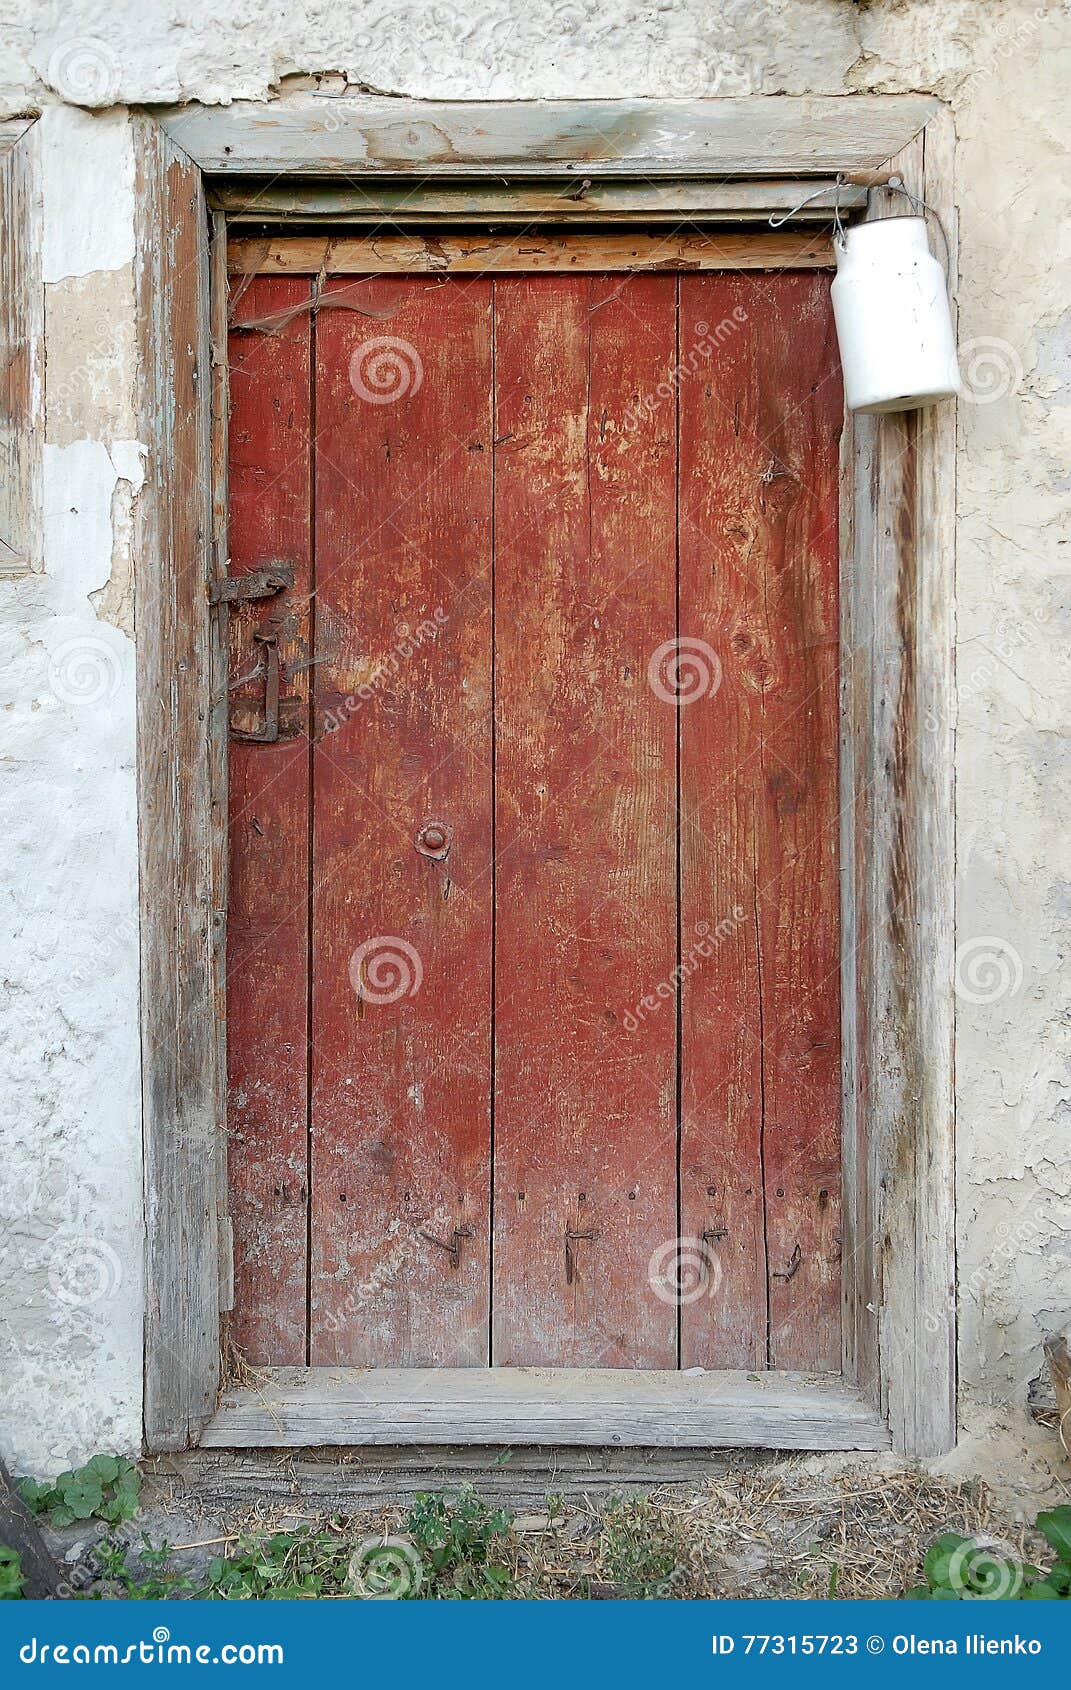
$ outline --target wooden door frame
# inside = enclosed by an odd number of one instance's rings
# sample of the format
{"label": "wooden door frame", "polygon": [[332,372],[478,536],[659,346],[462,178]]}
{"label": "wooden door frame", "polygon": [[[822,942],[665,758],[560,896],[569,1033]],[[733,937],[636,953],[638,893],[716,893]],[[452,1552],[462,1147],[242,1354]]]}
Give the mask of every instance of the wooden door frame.
{"label": "wooden door frame", "polygon": [[409,187],[427,217],[492,191],[531,221],[560,224],[579,203],[592,224],[629,218],[755,220],[817,188],[831,195],[836,174],[897,172],[941,217],[956,277],[951,116],[936,100],[914,96],[593,103],[439,104],[350,95],[305,94],[266,104],[136,113],[141,436],[149,451],[149,475],[137,507],[138,744],[142,945],[142,1020],[147,1242],[145,1437],[147,1447],[504,1442],[878,1449],[925,1457],[951,1448],[956,1432],[953,1033],[955,407],[846,422],[842,460],[842,975],[844,1070],[844,1370],[838,1377],[498,1370],[274,1370],[258,1388],[220,1390],[221,1309],[229,1307],[225,1072],[226,748],[225,631],[206,590],[226,569],[225,321],[220,320],[226,249],[209,241],[208,192],[255,183],[267,209],[285,198],[308,216]]}

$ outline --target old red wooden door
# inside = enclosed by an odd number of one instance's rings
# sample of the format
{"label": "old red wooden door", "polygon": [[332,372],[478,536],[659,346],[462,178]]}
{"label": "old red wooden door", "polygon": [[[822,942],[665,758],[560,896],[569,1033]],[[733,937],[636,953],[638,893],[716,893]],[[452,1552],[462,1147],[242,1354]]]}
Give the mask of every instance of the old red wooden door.
{"label": "old red wooden door", "polygon": [[309,280],[256,277],[237,300],[231,347],[231,570],[239,577],[283,562],[293,581],[232,609],[231,875],[228,952],[230,1156],[238,1345],[254,1364],[840,1368],[837,762],[837,446],[841,409],[826,276],[801,272],[334,277],[314,314]]}

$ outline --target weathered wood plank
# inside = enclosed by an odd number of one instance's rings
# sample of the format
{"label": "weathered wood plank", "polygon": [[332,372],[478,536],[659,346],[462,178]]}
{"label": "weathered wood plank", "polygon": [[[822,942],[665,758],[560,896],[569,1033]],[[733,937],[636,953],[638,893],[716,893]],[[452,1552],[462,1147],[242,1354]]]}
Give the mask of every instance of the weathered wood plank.
{"label": "weathered wood plank", "polygon": [[[837,444],[842,408],[827,282],[796,272],[755,284],[737,276],[682,278],[682,347],[702,343],[696,320],[730,326],[709,366],[681,385],[682,478],[681,639],[713,641],[714,653],[694,657],[709,682],[682,713],[682,804],[684,887],[693,894],[681,925],[686,937],[704,922],[715,952],[684,981],[683,1167],[686,1231],[697,1238],[710,1229],[710,1275],[726,1277],[682,1311],[695,1361],[764,1362],[769,1310],[769,1366],[831,1369],[840,1363],[838,1186],[840,1119],[837,848]],[[757,1277],[769,1270],[768,1294]]]}
{"label": "weathered wood plank", "polygon": [[[209,622],[210,709],[208,723],[210,810],[212,991],[215,1023],[215,1117],[221,1125],[227,1120],[227,941],[229,828],[227,815],[229,798],[229,611],[223,602]],[[213,587],[226,577],[229,566],[229,426],[230,392],[228,346],[229,278],[227,268],[227,227],[222,212],[211,216],[210,265],[212,543],[210,578]],[[219,1307],[221,1314],[231,1310],[234,1298],[233,1230],[228,1213],[227,1131],[217,1133],[216,1156],[220,1214],[219,1259]]]}
{"label": "weathered wood plank", "polygon": [[199,173],[150,119],[136,119],[138,235],[139,436],[148,446],[147,482],[136,504],[138,759],[141,935],[142,1053],[147,1243],[145,1434],[150,1449],[184,1448],[214,1407],[219,1366],[218,1174],[218,1024],[213,986],[213,772],[207,727],[211,710],[212,645],[206,584],[212,572],[212,477],[210,444],[209,293],[207,221]]}
{"label": "weathered wood plank", "polygon": [[[557,277],[495,283],[496,968],[495,1295],[494,1360],[503,1365],[673,1366],[677,1341],[673,1278],[676,1226],[675,1020],[671,983],[676,960],[675,813],[675,709],[648,684],[648,664],[674,636],[676,455],[673,404],[642,405],[669,378],[676,361],[676,283],[670,276],[621,279]],[[639,1008],[662,985],[655,1015]]]}
{"label": "weathered wood plank", "polygon": [[25,1600],[48,1600],[60,1596],[60,1570],[49,1554],[36,1521],[14,1488],[4,1463],[0,1460],[0,1545],[18,1552],[24,1583],[22,1594]]}
{"label": "weathered wood plank", "polygon": [[765,283],[769,308],[741,406],[740,425],[758,494],[751,558],[763,557],[763,580],[746,667],[759,688],[761,715],[754,767],[758,819],[756,911],[760,931],[763,1065],[763,1154],[769,1287],[770,1366],[834,1370],[841,1359],[840,1262],[840,1082],[838,784],[838,448],[843,405],[828,284],[824,277],[783,275]]}
{"label": "weathered wood plank", "polygon": [[679,384],[679,621],[685,687],[680,715],[681,943],[681,1230],[695,1259],[692,1299],[681,1310],[681,1366],[766,1368],[768,1312],[762,1157],[762,1059],[760,933],[756,907],[757,826],[754,760],[760,727],[761,692],[755,683],[755,587],[747,567],[755,546],[758,486],[754,463],[742,464],[736,417],[754,348],[741,343],[743,335],[762,335],[763,300],[756,301],[747,278],[713,276],[681,280],[680,360],[689,375]]}
{"label": "weathered wood plank", "polygon": [[577,273],[658,269],[674,272],[686,270],[830,268],[834,261],[828,234],[763,231],[748,235],[668,232],[663,235],[605,232],[561,235],[530,229],[507,239],[490,235],[384,235],[365,238],[308,236],[233,237],[228,246],[228,265],[237,274],[372,274],[402,272],[500,274],[567,271]]}
{"label": "weathered wood plank", "polygon": [[242,330],[248,320],[297,307],[309,299],[310,284],[302,279],[256,278],[239,299],[230,333],[230,574],[237,577],[281,559],[294,569],[293,585],[269,600],[234,607],[230,613],[230,702],[247,710],[253,732],[264,714],[265,654],[254,636],[267,631],[276,637],[287,736],[270,745],[234,739],[230,746],[229,831],[230,855],[227,957],[229,1191],[234,1235],[235,1304],[228,1333],[252,1365],[302,1364],[306,1361],[308,916],[310,621],[312,593],[310,319],[303,311],[271,336]]}
{"label": "weathered wood plank", "polygon": [[772,1373],[759,1377],[736,1371],[694,1375],[679,1372],[617,1369],[575,1370],[518,1368],[313,1370],[273,1370],[258,1390],[228,1390],[201,1441],[206,1448],[317,1447],[328,1445],[473,1442],[479,1444],[567,1444],[815,1449],[883,1449],[889,1446],[888,1430],[874,1409],[838,1378]]}
{"label": "weathered wood plank", "polygon": [[[843,635],[847,653],[844,765],[855,799],[843,809],[845,858],[852,868],[844,982],[848,1014],[844,1025],[855,1105],[848,1121],[846,1168],[853,1194],[845,1236],[849,1294],[846,1312],[846,1365],[888,1413],[895,1447],[907,1454],[931,1457],[953,1446],[956,1426],[953,1017],[954,919],[954,405],[942,405],[921,413],[854,419],[845,464],[846,491],[852,500],[853,543]],[[892,162],[911,188],[936,206],[955,249],[950,119],[942,112],[920,139]],[[877,194],[874,215],[902,214],[902,198]]]}
{"label": "weathered wood plank", "polygon": [[337,221],[351,225],[388,220],[392,228],[485,219],[499,227],[541,219],[572,223],[598,218],[599,227],[640,220],[646,225],[690,221],[738,223],[763,221],[772,215],[791,216],[793,223],[828,225],[836,202],[845,213],[865,207],[866,189],[803,178],[744,182],[720,181],[583,179],[581,183],[525,178],[520,181],[429,179],[422,177],[330,181],[288,178],[259,181],[246,179],[218,180],[209,188],[209,201],[236,225],[290,219],[304,224]]}
{"label": "weathered wood plank", "polygon": [[503,1462],[501,1445],[417,1444],[406,1446],[376,1445],[291,1451],[205,1449],[156,1458],[150,1470],[157,1480],[182,1487],[174,1499],[180,1507],[185,1501],[201,1515],[247,1506],[251,1495],[264,1507],[317,1508],[343,1514],[390,1506],[407,1506],[429,1490],[455,1492],[470,1485],[488,1502],[545,1513],[548,1495],[597,1500],[673,1484],[701,1484],[747,1465],[759,1470],[776,1458],[770,1452],[756,1451],[752,1457],[702,1446],[682,1449],[623,1446],[516,1446]]}
{"label": "weathered wood plank", "polygon": [[323,311],[317,319],[316,522],[317,592],[314,784],[311,1360],[417,1365],[486,1365],[489,1286],[491,925],[492,915],[491,640],[491,282],[445,285],[417,278],[338,285],[348,298],[390,318],[388,324],[350,311]]}
{"label": "weathered wood plank", "polygon": [[41,211],[38,125],[19,121],[0,123],[0,575],[23,572],[41,566],[41,444],[43,437],[43,294],[41,282]]}
{"label": "weathered wood plank", "polygon": [[203,170],[231,174],[308,173],[311,167],[317,175],[413,172],[470,176],[478,172],[582,175],[595,164],[604,176],[828,176],[878,166],[904,146],[928,122],[937,102],[918,95],[677,100],[435,102],[356,94],[333,97],[303,94],[272,102],[170,108],[159,115],[166,132]]}

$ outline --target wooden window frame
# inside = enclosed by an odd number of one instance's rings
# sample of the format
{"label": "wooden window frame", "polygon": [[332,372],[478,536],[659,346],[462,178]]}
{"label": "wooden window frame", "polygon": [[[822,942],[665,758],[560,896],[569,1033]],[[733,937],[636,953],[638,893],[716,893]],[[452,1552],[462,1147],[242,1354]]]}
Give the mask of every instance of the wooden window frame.
{"label": "wooden window frame", "polygon": [[[221,1311],[230,1305],[225,1136],[226,711],[224,629],[206,590],[226,569],[226,218],[447,219],[463,200],[469,221],[562,224],[581,203],[587,222],[758,221],[817,188],[830,200],[835,176],[896,173],[940,215],[956,276],[952,119],[939,101],[919,96],[450,105],[314,92],[263,104],[136,114],[141,423],[151,471],[138,505],[138,715],[147,1248],[145,1438],[148,1449],[458,1442],[882,1449],[924,1458],[951,1448],[956,1432],[953,1016],[955,407],[846,421],[842,458],[842,966],[844,1053],[844,1371],[836,1376],[506,1370],[274,1369],[257,1388],[220,1390]],[[888,211],[874,192],[868,216]]]}

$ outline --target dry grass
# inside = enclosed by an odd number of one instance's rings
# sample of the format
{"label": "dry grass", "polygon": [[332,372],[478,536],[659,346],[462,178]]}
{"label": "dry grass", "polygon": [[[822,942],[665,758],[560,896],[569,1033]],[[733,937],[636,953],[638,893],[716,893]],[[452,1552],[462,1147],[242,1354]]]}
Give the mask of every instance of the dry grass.
{"label": "dry grass", "polygon": [[[896,1597],[918,1580],[926,1547],[944,1530],[995,1540],[1017,1557],[1036,1555],[1040,1544],[984,1482],[964,1483],[850,1458],[803,1458],[740,1467],[701,1484],[676,1485],[613,1499],[549,1498],[541,1512],[518,1513],[509,1537],[496,1544],[495,1559],[510,1569],[509,1596],[562,1600],[579,1597],[774,1598],[829,1597],[865,1599]],[[327,1525],[341,1540],[356,1542],[376,1533],[405,1534],[406,1510],[392,1507],[341,1516],[300,1502],[245,1505],[200,1534],[168,1532],[164,1497],[158,1493],[150,1535],[192,1546],[202,1536],[206,1556],[221,1554],[220,1539]],[[197,1499],[183,1488],[171,1499],[186,1512]]]}

